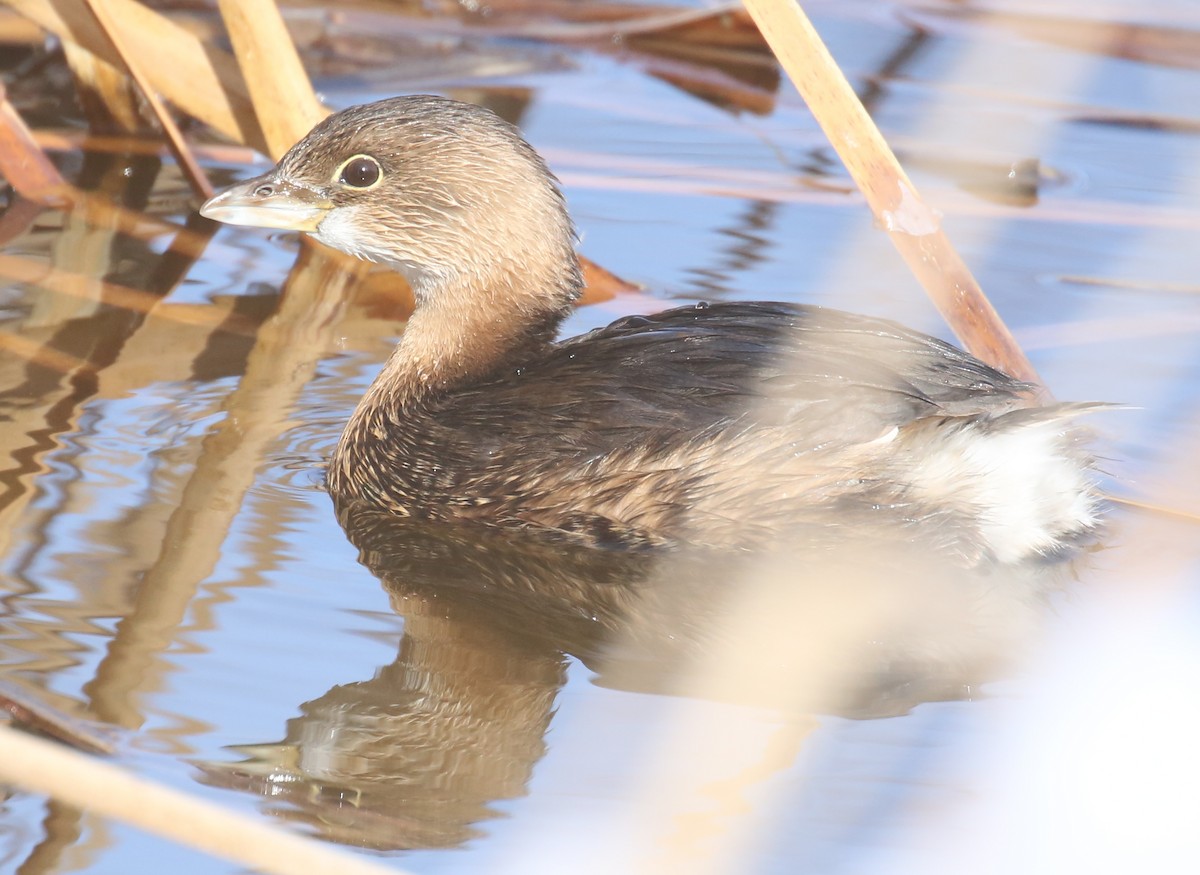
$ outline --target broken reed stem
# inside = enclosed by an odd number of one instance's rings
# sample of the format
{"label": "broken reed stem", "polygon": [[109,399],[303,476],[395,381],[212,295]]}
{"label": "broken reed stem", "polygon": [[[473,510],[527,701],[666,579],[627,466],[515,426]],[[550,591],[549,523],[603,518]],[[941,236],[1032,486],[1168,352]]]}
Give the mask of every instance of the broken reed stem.
{"label": "broken reed stem", "polygon": [[214,191],[206,175],[193,156],[184,137],[167,109],[126,44],[118,22],[106,5],[107,0],[86,0],[100,28],[104,32],[129,75],[139,88],[161,127],[174,157],[196,194],[207,200],[212,197]]}
{"label": "broken reed stem", "polygon": [[1016,377],[1041,385],[1036,372],[943,232],[939,214],[924,203],[816,31],[796,0],[744,0],[745,6],[873,210],[874,215],[956,335],[974,355]]}
{"label": "broken reed stem", "polygon": [[69,187],[54,165],[37,144],[32,134],[17,111],[8,100],[6,90],[0,82],[0,173],[18,193],[29,200],[44,204],[62,206],[69,200],[66,193]]}
{"label": "broken reed stem", "polygon": [[219,7],[261,128],[266,139],[270,157],[277,160],[330,112],[318,100],[281,15],[273,0],[220,0]]}
{"label": "broken reed stem", "polygon": [[109,755],[115,752],[114,740],[108,727],[101,726],[67,713],[51,705],[29,690],[4,678],[0,678],[0,709],[8,712],[17,723],[88,753]]}
{"label": "broken reed stem", "polygon": [[124,769],[7,727],[0,726],[0,780],[30,792],[41,793],[101,816],[117,819],[139,828],[269,875],[311,875],[315,873],[337,873],[341,875],[403,875],[401,870],[380,865],[319,842],[283,831],[276,827],[132,774]]}

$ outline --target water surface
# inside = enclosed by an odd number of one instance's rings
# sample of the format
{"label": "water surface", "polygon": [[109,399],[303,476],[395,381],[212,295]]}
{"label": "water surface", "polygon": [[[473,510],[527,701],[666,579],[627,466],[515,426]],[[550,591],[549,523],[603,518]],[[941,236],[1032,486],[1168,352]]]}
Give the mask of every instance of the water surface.
{"label": "water surface", "polygon": [[[665,669],[661,652],[624,654],[636,672],[606,672],[603,609],[593,618],[473,591],[471,582],[555,575],[614,601],[646,568],[570,555],[511,556],[489,545],[412,535],[360,558],[321,488],[321,463],[400,332],[411,302],[384,277],[357,284],[300,260],[294,236],[216,227],[201,220],[170,158],[116,150],[56,152],[72,183],[159,220],[162,230],[133,237],[47,210],[7,237],[0,254],[0,660],[5,676],[71,713],[120,727],[120,764],[231,808],[357,848],[412,872],[739,872],[1184,871],[1200,857],[1186,817],[1196,773],[1194,696],[1197,661],[1200,327],[1199,14],[1191,3],[811,3],[808,11],[967,261],[1057,397],[1119,401],[1133,408],[1099,416],[1106,487],[1154,509],[1115,508],[1112,532],[1044,617],[1049,631],[1004,678],[971,690],[896,689],[852,709],[783,709],[797,681],[760,653],[757,663],[722,654]],[[442,33],[374,41],[346,30],[305,50],[319,90],[334,107],[408,91],[435,91],[485,103],[519,125],[561,178],[588,257],[643,288],[580,308],[568,321],[569,333],[684,300],[783,299],[877,314],[944,336],[946,328],[873,222],[799,99],[761,58],[736,69],[609,41],[575,46],[480,28],[466,35],[435,11]],[[0,805],[2,871],[234,873],[235,867],[33,795],[15,792]],[[58,54],[7,46],[4,79],[18,107],[38,130],[79,128]],[[695,663],[761,695],[686,695]],[[259,172],[267,163],[206,159],[218,184]],[[1017,191],[1006,182],[1015,163],[1028,178]],[[724,100],[695,82],[720,82]]]}

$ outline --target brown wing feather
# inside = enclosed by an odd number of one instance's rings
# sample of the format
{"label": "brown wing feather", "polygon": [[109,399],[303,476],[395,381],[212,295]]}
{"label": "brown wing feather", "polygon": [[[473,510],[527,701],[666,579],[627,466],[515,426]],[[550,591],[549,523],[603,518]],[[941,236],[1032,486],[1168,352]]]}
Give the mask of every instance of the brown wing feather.
{"label": "brown wing feather", "polygon": [[880,466],[888,448],[872,444],[892,430],[927,417],[991,417],[1028,405],[1028,387],[939,340],[886,321],[813,307],[769,303],[729,303],[675,309],[652,316],[627,318],[553,347],[545,354],[469,387],[427,401],[384,441],[365,452],[361,464],[390,474],[376,485],[385,501],[417,515],[479,518],[493,523],[551,528],[589,542],[633,546],[684,537],[691,526],[712,542],[752,543],[756,526],[772,531],[785,518],[802,525],[804,510],[825,512],[848,495],[870,493],[870,471]]}

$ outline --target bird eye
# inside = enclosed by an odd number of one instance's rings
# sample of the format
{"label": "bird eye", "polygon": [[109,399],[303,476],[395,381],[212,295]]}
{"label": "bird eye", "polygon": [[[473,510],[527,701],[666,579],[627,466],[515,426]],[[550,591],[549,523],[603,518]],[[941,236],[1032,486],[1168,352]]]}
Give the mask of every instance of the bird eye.
{"label": "bird eye", "polygon": [[369,189],[378,184],[382,178],[382,169],[376,159],[368,155],[359,154],[352,157],[342,164],[336,177],[337,182],[348,187],[360,189]]}

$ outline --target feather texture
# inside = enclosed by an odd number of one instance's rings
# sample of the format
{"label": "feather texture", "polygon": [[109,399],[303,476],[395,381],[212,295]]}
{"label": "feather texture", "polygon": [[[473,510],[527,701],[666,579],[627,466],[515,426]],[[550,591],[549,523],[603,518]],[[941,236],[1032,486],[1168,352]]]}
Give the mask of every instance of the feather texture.
{"label": "feather texture", "polygon": [[897,528],[975,563],[987,555],[1007,562],[1051,553],[1085,536],[1098,525],[1097,500],[1073,420],[1087,405],[1031,406],[1030,388],[942,341],[882,320],[814,307],[776,303],[730,303],[688,307],[626,319],[498,366],[488,376],[424,398],[390,418],[381,410],[349,428],[331,466],[330,485],[337,494],[362,497],[402,515],[432,519],[469,518],[503,526],[539,529],[570,540],[624,548],[692,542],[724,547],[750,547],[798,535],[803,528]]}

